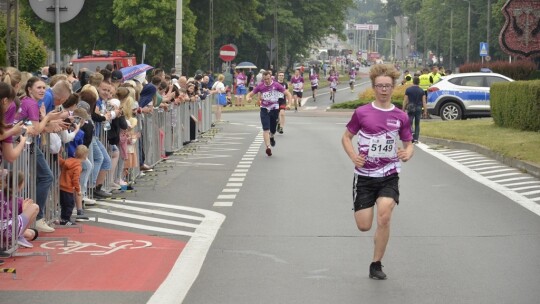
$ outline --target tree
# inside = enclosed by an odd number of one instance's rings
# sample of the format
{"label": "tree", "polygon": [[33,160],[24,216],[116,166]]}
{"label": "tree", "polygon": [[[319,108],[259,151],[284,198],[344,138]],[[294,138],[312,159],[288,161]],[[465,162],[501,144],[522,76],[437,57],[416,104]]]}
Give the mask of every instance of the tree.
{"label": "tree", "polygon": [[[28,25],[23,21],[21,21],[19,27],[19,69],[22,71],[31,71],[31,72],[39,70],[45,63],[47,54],[46,53],[46,49],[43,43],[32,31]],[[4,54],[6,54],[6,44],[4,38],[0,42],[0,65],[5,66],[12,65],[6,61]],[[0,37],[6,37],[6,19],[4,15],[0,19]],[[13,46],[15,43],[15,37],[11,37],[11,42]]]}

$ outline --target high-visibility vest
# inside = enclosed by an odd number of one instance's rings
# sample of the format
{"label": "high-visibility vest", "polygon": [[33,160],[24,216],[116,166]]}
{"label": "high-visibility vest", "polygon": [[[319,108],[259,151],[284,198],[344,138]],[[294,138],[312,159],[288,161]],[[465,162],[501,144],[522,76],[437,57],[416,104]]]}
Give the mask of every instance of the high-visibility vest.
{"label": "high-visibility vest", "polygon": [[441,77],[441,75],[439,73],[433,74],[431,71],[428,75],[433,81],[429,83],[433,84],[437,82]]}
{"label": "high-visibility vest", "polygon": [[423,74],[419,76],[419,84],[420,88],[421,88],[425,91],[428,89],[431,84],[430,81],[430,76],[427,74]]}
{"label": "high-visibility vest", "polygon": [[412,84],[412,75],[409,73],[405,75],[404,78],[405,81],[404,82],[405,85]]}

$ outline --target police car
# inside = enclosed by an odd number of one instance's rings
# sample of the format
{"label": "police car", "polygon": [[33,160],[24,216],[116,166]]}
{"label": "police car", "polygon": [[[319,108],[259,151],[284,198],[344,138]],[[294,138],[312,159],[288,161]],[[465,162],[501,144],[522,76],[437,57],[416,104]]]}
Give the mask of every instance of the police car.
{"label": "police car", "polygon": [[443,76],[439,81],[428,88],[427,109],[430,114],[439,116],[444,120],[457,120],[464,119],[468,117],[475,117],[490,116],[490,88],[492,84],[499,82],[508,82],[515,81],[501,74],[486,72],[476,72],[474,73],[466,73],[454,74],[447,76]]}

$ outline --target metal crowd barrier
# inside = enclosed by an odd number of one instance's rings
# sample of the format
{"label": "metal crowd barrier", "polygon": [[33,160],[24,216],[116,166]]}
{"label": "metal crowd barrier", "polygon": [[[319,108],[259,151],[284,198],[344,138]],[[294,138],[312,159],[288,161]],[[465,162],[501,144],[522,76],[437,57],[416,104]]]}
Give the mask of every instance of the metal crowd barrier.
{"label": "metal crowd barrier", "polygon": [[[210,97],[205,100],[172,105],[167,112],[156,108],[153,113],[137,116],[138,123],[135,132],[141,132],[143,148],[146,158],[146,163],[154,165],[162,160],[168,153],[180,150],[182,146],[198,138],[204,133],[210,130],[212,126],[212,103],[214,99]],[[34,137],[34,143],[27,145],[17,160],[9,164],[5,159],[0,166],[0,179],[2,208],[0,208],[1,224],[3,228],[10,220],[14,224],[10,232],[14,236],[9,243],[4,240],[4,229],[0,229],[0,251],[10,256],[45,255],[49,262],[49,256],[47,252],[36,252],[22,253],[18,252],[17,233],[18,210],[16,201],[6,197],[3,193],[5,188],[9,188],[13,197],[31,198],[36,202],[36,155],[35,151],[38,147]],[[47,223],[52,226],[59,221],[60,215],[59,196],[59,184],[60,168],[57,154],[49,152],[50,134],[42,134],[40,148],[52,172],[53,178],[53,184],[49,190],[44,212],[44,218]],[[19,172],[23,172],[25,176],[25,183],[21,189],[11,181],[5,181],[5,175],[9,172]],[[4,199],[10,204],[13,212],[11,219],[4,219]],[[109,152],[106,132],[101,129],[99,139]],[[140,172],[137,165],[131,172],[129,182],[133,182]],[[104,186],[106,188],[111,181],[110,177],[106,179]],[[102,124],[96,124],[95,128],[102,128]],[[39,239],[48,239],[41,234]],[[90,154],[89,158],[93,165],[93,158]],[[65,150],[62,155],[67,158]],[[88,193],[88,197],[92,197],[92,193]],[[136,148],[137,160],[139,154]],[[66,242],[67,238],[60,238]],[[94,178],[91,174],[90,179]]]}

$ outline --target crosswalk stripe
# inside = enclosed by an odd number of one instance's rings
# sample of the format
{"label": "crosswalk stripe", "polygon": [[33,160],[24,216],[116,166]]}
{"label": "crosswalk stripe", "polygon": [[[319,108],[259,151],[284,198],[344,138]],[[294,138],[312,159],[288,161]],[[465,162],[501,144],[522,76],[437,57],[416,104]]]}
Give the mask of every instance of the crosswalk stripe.
{"label": "crosswalk stripe", "polygon": [[[193,233],[184,231],[158,227],[139,224],[122,221],[113,220],[104,218],[99,218],[98,222],[114,225],[120,226],[140,229],[145,230],[165,233],[177,235],[189,236],[193,236],[195,234]],[[95,218],[90,218],[90,220],[95,220]]]}
{"label": "crosswalk stripe", "polygon": [[[197,228],[200,224],[194,224],[177,221],[170,220],[153,217],[138,215],[123,212],[113,211],[111,212],[105,209],[99,208],[93,208],[88,211],[109,215],[135,219],[144,221],[177,226],[193,228]],[[99,221],[101,220],[101,216],[98,220]]]}
{"label": "crosswalk stripe", "polygon": [[102,201],[98,201],[98,205],[111,207],[119,209],[136,211],[167,216],[171,217],[187,219],[201,221],[205,218],[203,217],[195,216],[170,212],[153,209],[146,208],[142,208],[130,206],[123,204],[113,203],[115,204]]}

